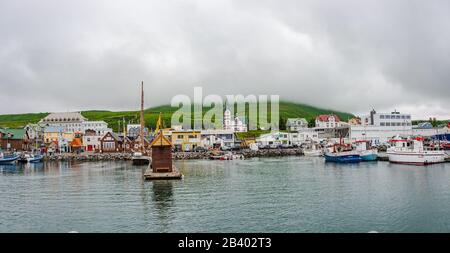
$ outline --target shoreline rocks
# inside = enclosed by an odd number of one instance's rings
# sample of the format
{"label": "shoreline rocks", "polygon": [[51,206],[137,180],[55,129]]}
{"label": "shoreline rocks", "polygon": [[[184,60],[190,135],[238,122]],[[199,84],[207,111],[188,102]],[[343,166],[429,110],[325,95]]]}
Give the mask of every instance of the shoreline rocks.
{"label": "shoreline rocks", "polygon": [[[127,153],[84,153],[78,154],[66,153],[61,154],[45,155],[44,161],[87,161],[85,162],[94,161],[122,161],[131,160],[133,154]],[[237,151],[232,154],[242,155],[246,158],[263,157],[270,157],[293,156],[302,156],[303,154],[302,149],[264,149],[256,151],[248,149]],[[208,152],[173,152],[173,160],[196,160],[209,159],[213,155],[222,155],[230,152],[223,151],[217,152],[206,151]]]}

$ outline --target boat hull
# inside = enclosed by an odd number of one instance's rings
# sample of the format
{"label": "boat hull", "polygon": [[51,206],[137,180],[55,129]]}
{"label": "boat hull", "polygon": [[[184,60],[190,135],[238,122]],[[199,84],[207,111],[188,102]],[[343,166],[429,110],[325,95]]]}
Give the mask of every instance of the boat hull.
{"label": "boat hull", "polygon": [[5,157],[0,159],[0,164],[11,164],[16,162],[20,157],[21,156],[14,156],[10,157]]}
{"label": "boat hull", "polygon": [[43,158],[43,156],[34,156],[36,157],[28,158],[28,162],[31,163],[38,163],[42,162]]}
{"label": "boat hull", "polygon": [[362,160],[359,154],[325,154],[325,160],[326,162],[345,163],[357,163],[361,161]]}
{"label": "boat hull", "polygon": [[323,156],[323,152],[320,150],[306,150],[303,152],[305,156],[310,157],[318,157]]}
{"label": "boat hull", "polygon": [[434,151],[416,152],[408,152],[405,151],[401,152],[388,152],[387,154],[390,162],[393,163],[403,164],[416,165],[425,165],[445,162],[445,153],[443,152]]}
{"label": "boat hull", "polygon": [[143,156],[141,157],[132,158],[132,161],[133,165],[146,165],[150,164],[150,160],[152,160],[148,157]]}
{"label": "boat hull", "polygon": [[378,159],[378,152],[375,150],[365,150],[367,151],[362,151],[360,152],[360,156],[362,161],[377,161]]}

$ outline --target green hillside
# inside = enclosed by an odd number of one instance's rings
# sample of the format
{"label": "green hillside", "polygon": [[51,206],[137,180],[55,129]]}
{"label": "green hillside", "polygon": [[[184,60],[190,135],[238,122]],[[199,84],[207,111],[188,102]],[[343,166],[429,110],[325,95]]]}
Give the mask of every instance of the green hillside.
{"label": "green hillside", "polygon": [[[342,120],[346,121],[353,116],[351,113],[339,112],[291,102],[282,101],[279,106],[280,112],[280,120],[285,121],[289,118],[300,117],[305,118],[311,123],[318,114],[330,114],[332,113],[338,115]],[[99,110],[83,111],[81,114],[90,120],[103,120],[108,123],[110,127],[117,131],[120,123],[121,125],[124,119],[126,123],[139,123],[139,111],[120,111],[116,112]],[[34,114],[0,115],[0,127],[7,127],[11,128],[22,127],[29,123],[36,123],[49,113],[37,113]],[[145,122],[148,127],[154,128],[160,112],[163,112],[164,126],[170,126],[171,116],[178,108],[173,108],[167,105],[147,109],[145,112]],[[205,113],[210,108],[204,108],[203,112]]]}

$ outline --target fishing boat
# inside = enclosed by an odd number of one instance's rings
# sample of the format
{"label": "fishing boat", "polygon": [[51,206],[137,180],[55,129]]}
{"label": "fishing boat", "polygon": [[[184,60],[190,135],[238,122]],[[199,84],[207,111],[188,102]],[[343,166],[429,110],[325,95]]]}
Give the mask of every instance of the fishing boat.
{"label": "fishing boat", "polygon": [[310,143],[312,144],[307,145],[305,149],[303,151],[304,155],[308,157],[316,157],[323,156],[324,153],[319,144],[315,143]]}
{"label": "fishing boat", "polygon": [[357,163],[361,161],[362,160],[360,155],[356,150],[352,150],[350,146],[345,145],[341,144],[335,144],[332,150],[327,150],[324,155],[325,156],[325,160],[326,162],[347,163]]}
{"label": "fishing boat", "polygon": [[245,159],[244,155],[240,154],[233,154],[232,152],[228,152],[228,153],[221,155],[214,155],[210,156],[210,160],[240,160]]}
{"label": "fishing boat", "polygon": [[42,162],[42,161],[44,157],[43,155],[34,154],[30,155],[27,159],[28,163],[37,163]]}
{"label": "fishing boat", "polygon": [[15,163],[20,157],[20,155],[5,155],[2,153],[0,153],[0,164],[8,164]]}
{"label": "fishing boat", "polygon": [[362,141],[358,141],[354,142],[354,143],[356,147],[356,151],[358,152],[360,156],[362,161],[376,161],[378,158],[378,150],[370,147],[370,142],[366,140],[360,140]]}
{"label": "fishing boat", "polygon": [[387,150],[387,154],[390,162],[395,163],[415,165],[425,165],[445,162],[446,155],[445,151],[439,150],[425,150],[423,143],[423,138],[419,137],[412,139],[407,139],[397,136],[390,141],[393,146]]}
{"label": "fishing boat", "polygon": [[133,152],[132,161],[133,165],[146,165],[150,164],[151,158],[148,156],[146,156],[139,152],[135,152],[134,154]]}
{"label": "fishing boat", "polygon": [[29,154],[25,153],[27,154],[22,154],[17,161],[19,163],[35,163],[42,162],[44,156],[43,155],[35,154]]}

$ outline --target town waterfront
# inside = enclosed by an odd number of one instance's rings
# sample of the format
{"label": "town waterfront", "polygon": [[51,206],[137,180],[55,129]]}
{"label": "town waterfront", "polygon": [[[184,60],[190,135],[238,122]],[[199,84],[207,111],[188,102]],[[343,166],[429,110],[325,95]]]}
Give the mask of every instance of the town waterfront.
{"label": "town waterfront", "polygon": [[145,182],[142,177],[145,167],[135,167],[128,161],[81,162],[51,162],[10,166],[0,165],[0,189],[2,193],[0,209],[0,232],[162,232],[371,232],[450,232],[450,163],[425,166],[413,166],[392,164],[387,162],[373,162],[354,164],[335,164],[325,163],[323,158],[293,157],[276,158],[254,158],[245,160],[219,161],[200,160],[176,161],[176,165],[185,176],[183,181],[161,181]]}

